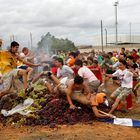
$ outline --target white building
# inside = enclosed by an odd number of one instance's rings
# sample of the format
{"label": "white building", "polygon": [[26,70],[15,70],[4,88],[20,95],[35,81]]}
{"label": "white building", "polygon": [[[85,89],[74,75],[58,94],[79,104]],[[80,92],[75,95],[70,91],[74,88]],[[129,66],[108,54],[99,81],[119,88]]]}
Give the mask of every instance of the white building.
{"label": "white building", "polygon": [[[130,35],[118,35],[118,43],[140,43],[140,35],[132,35],[130,38]],[[107,35],[107,43],[108,45],[111,44],[115,43],[115,35]],[[94,44],[97,45],[101,45],[101,36],[94,36],[93,41],[94,39]],[[103,43],[105,46],[106,42],[106,37],[104,34],[103,39]]]}

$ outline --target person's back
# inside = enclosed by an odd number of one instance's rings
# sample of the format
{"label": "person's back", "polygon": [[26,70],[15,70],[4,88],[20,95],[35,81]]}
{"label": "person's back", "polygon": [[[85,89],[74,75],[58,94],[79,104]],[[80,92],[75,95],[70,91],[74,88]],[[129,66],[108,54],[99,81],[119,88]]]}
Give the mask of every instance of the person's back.
{"label": "person's back", "polygon": [[80,60],[76,60],[75,62],[75,66],[77,70],[78,68],[78,75],[84,78],[84,79],[87,83],[90,88],[90,92],[92,93],[97,92],[98,88],[100,84],[100,82],[90,69],[85,66],[83,66],[83,62]]}
{"label": "person's back", "polygon": [[93,68],[91,69],[93,73],[94,73],[98,80],[100,80],[102,83],[102,75],[100,65],[99,67],[98,62],[99,61],[95,60],[93,62]]}
{"label": "person's back", "polygon": [[89,81],[87,82],[91,82],[97,80],[97,78],[88,67],[84,66],[82,67],[78,70],[78,74],[85,79]]}

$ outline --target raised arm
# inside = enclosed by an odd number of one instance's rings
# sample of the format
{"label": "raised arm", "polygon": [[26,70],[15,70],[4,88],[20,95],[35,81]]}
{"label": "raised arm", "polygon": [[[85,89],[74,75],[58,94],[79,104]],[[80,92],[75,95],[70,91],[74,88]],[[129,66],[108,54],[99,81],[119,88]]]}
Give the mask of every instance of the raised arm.
{"label": "raised arm", "polygon": [[22,62],[27,65],[37,67],[41,65],[39,64],[34,64],[24,60],[19,57],[18,56],[18,60]]}

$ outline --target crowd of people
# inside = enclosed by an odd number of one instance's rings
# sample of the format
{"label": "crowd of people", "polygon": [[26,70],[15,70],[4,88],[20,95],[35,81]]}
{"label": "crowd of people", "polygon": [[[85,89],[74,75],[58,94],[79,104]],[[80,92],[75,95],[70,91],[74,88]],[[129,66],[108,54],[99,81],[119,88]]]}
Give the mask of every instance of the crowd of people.
{"label": "crowd of people", "polygon": [[[121,48],[121,51],[105,52],[96,52],[93,50],[89,53],[80,53],[80,51],[61,53],[49,57],[45,57],[45,52],[36,55],[26,47],[19,51],[20,44],[15,41],[11,42],[9,50],[2,50],[2,40],[0,40],[0,98],[14,92],[18,93],[19,90],[24,90],[25,94],[29,90],[32,85],[40,80],[44,86],[46,86],[50,94],[65,94],[68,102],[71,109],[75,109],[76,107],[73,102],[73,99],[92,108],[95,115],[100,118],[110,118],[115,117],[111,114],[122,105],[126,109],[132,107],[132,104],[130,107],[126,106],[132,102],[132,95],[134,93],[136,100],[139,92],[138,89],[140,85],[140,49],[136,50],[134,49],[131,51],[125,50],[125,48]],[[113,83],[118,85],[118,87],[110,96],[110,101],[108,104],[107,95],[107,82],[111,79]],[[99,104],[107,104],[105,105],[111,104],[111,110],[107,113],[103,113],[97,108]],[[99,91],[99,87],[103,87],[101,92]]]}

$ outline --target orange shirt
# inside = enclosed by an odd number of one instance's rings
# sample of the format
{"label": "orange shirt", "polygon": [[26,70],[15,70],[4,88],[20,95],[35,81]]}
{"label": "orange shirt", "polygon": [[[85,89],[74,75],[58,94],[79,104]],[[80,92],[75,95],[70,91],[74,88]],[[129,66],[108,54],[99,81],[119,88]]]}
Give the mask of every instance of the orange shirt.
{"label": "orange shirt", "polygon": [[68,63],[68,64],[70,67],[74,65],[75,61],[75,58],[71,58],[69,62]]}

